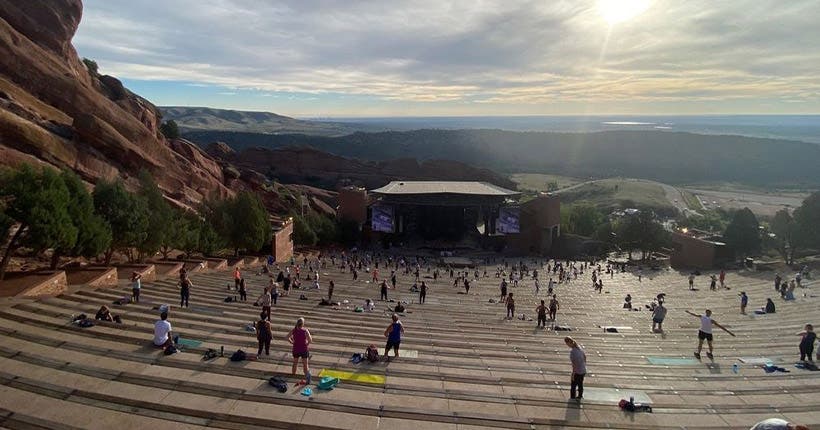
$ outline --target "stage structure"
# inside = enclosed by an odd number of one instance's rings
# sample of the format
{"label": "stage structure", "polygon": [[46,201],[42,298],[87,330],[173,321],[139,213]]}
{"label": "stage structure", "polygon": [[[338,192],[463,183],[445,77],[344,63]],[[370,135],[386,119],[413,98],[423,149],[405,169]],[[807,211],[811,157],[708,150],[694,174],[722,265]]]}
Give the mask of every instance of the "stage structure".
{"label": "stage structure", "polygon": [[443,248],[474,245],[484,248],[497,248],[519,253],[548,254],[560,232],[560,208],[557,196],[545,194],[519,205],[520,193],[484,182],[426,181],[394,181],[382,187],[368,192],[361,188],[350,187],[340,190],[338,213],[340,217],[356,221],[360,225],[365,238],[373,240],[389,239],[396,242],[408,243],[421,242]]}

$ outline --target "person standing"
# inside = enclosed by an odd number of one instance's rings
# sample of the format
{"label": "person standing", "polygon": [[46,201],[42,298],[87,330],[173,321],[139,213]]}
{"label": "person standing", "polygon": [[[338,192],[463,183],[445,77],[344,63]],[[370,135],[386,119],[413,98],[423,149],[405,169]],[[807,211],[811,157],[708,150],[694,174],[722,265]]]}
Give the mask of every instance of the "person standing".
{"label": "person standing", "polygon": [[576,341],[570,337],[565,337],[564,341],[570,349],[570,359],[572,366],[571,386],[570,393],[570,398],[579,400],[583,399],[583,383],[586,372],[586,356],[584,352]]}
{"label": "person standing", "polygon": [[180,283],[180,307],[189,307],[190,290],[193,285],[188,276],[186,275],[184,279]]}
{"label": "person standing", "polygon": [[260,314],[260,318],[256,325],[256,329],[258,344],[258,351],[257,356],[261,356],[264,349],[266,355],[270,355],[270,346],[272,339],[272,329],[269,317],[263,310]]}
{"label": "person standing", "polygon": [[694,290],[694,282],[695,276],[694,274],[690,274],[688,278],[689,290]]}
{"label": "person standing", "polygon": [[405,331],[403,325],[399,320],[398,315],[394,313],[391,317],[392,323],[385,329],[384,336],[388,339],[385,347],[384,356],[385,360],[389,360],[388,355],[390,349],[393,349],[395,358],[399,358],[399,349],[401,338]]}
{"label": "person standing", "polygon": [[292,354],[293,358],[292,371],[292,376],[296,376],[296,371],[300,357],[302,360],[303,368],[305,379],[298,384],[310,385],[311,381],[311,376],[309,368],[309,347],[312,342],[312,337],[309,331],[305,326],[305,319],[300,317],[297,320],[295,327],[287,334],[287,340],[292,346]]}
{"label": "person standing", "polygon": [[141,287],[141,276],[138,272],[134,271],[131,276],[132,290],[132,302],[139,302],[140,293]]}
{"label": "person standing", "polygon": [[265,287],[263,292],[256,301],[262,308],[262,312],[265,316],[268,321],[270,321],[271,315],[271,310],[272,296],[270,292],[269,287]]}
{"label": "person standing", "polygon": [[506,279],[502,279],[502,281],[500,287],[500,293],[501,291],[500,298],[500,302],[503,303],[505,302],[507,295],[507,284]]}
{"label": "person standing", "polygon": [[698,315],[688,310],[684,311],[688,314],[700,318],[701,324],[698,334],[698,349],[694,354],[697,359],[700,359],[704,340],[706,340],[708,344],[708,348],[707,357],[711,359],[713,358],[713,340],[712,325],[716,326],[734,337],[736,335],[711,318],[712,312],[708,308],[703,315]]}
{"label": "person standing", "polygon": [[798,335],[802,336],[801,341],[799,345],[800,357],[800,361],[806,361],[813,362],[812,356],[814,349],[814,344],[817,338],[816,334],[813,330],[813,324],[806,324],[803,332],[798,333]]}
{"label": "person standing", "polygon": [[335,284],[333,280],[331,280],[329,281],[328,292],[328,300],[329,302],[332,301],[333,291],[334,293]]}
{"label": "person standing", "polygon": [[234,268],[234,270],[233,275],[235,283],[235,290],[238,290],[240,286],[241,279],[242,279],[240,271],[238,266]]}
{"label": "person standing", "polygon": [[387,285],[385,281],[382,281],[380,285],[380,300],[387,301],[388,297],[387,293],[388,289]]}
{"label": "person standing", "polygon": [[422,281],[419,291],[419,304],[425,303],[427,291],[427,287],[424,281]]}
{"label": "person standing", "polygon": [[246,290],[245,279],[243,278],[240,279],[239,290],[239,297],[241,301],[247,301],[247,292]]}
{"label": "person standing", "polygon": [[740,310],[741,314],[746,314],[745,310],[748,304],[748,297],[746,293],[741,291],[740,296]]}
{"label": "person standing", "polygon": [[721,270],[719,277],[720,286],[721,288],[725,288],[725,280],[726,274],[725,270]]}
{"label": "person standing", "polygon": [[506,300],[506,307],[507,311],[506,316],[507,319],[511,319],[514,317],[515,307],[515,303],[513,298],[513,294],[514,293],[510,292],[507,297]]}
{"label": "person standing", "polygon": [[469,295],[470,287],[471,285],[469,279],[465,276],[463,281],[465,290],[465,294]]}
{"label": "person standing", "polygon": [[665,318],[667,310],[663,305],[663,303],[661,300],[658,305],[654,309],[652,315],[653,320],[652,331],[655,332],[663,332],[662,325],[663,321]]}
{"label": "person standing", "polygon": [[547,310],[544,300],[540,300],[540,305],[536,308],[537,318],[537,327],[541,327],[546,328]]}
{"label": "person standing", "polygon": [[560,306],[560,305],[557,299],[557,295],[553,295],[551,299],[550,298],[549,309],[549,319],[554,322],[555,322],[557,311],[559,310]]}

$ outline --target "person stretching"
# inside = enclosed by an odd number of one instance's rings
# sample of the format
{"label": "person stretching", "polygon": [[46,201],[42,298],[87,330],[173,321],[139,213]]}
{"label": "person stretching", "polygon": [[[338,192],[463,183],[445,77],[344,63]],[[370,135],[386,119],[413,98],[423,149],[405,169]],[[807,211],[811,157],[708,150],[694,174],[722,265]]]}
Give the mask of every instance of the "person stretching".
{"label": "person stretching", "polygon": [[698,334],[698,349],[694,354],[697,359],[700,359],[704,340],[706,340],[708,344],[708,348],[707,357],[711,359],[713,358],[713,342],[712,325],[716,326],[734,337],[736,335],[711,318],[712,313],[711,310],[707,309],[704,315],[698,315],[690,311],[686,310],[685,313],[701,319],[701,325]]}

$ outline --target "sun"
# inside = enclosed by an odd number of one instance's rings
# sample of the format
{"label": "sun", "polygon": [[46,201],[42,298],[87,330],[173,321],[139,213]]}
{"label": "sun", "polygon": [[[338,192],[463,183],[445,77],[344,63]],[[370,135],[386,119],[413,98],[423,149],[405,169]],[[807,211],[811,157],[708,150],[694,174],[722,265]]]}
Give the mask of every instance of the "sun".
{"label": "sun", "polygon": [[639,15],[649,8],[651,0],[598,0],[597,7],[599,14],[611,25],[617,24],[626,21]]}

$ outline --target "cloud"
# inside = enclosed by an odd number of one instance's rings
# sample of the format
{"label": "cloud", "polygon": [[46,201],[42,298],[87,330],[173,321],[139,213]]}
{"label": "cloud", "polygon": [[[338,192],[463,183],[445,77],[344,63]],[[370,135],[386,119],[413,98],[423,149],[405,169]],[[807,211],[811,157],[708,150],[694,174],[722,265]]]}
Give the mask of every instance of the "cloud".
{"label": "cloud", "polygon": [[190,82],[194,85],[214,85],[239,90],[257,90],[266,94],[285,92],[363,96],[394,102],[542,105],[564,102],[594,103],[627,101],[670,102],[782,99],[784,103],[820,110],[820,76],[815,72],[820,59],[819,1],[736,0],[731,2],[654,0],[646,13],[610,28],[597,12],[594,1],[450,1],[376,2],[356,1],[168,0],[151,7],[129,0],[86,0],[83,20],[74,42],[82,55],[97,60],[103,72],[129,79]]}

